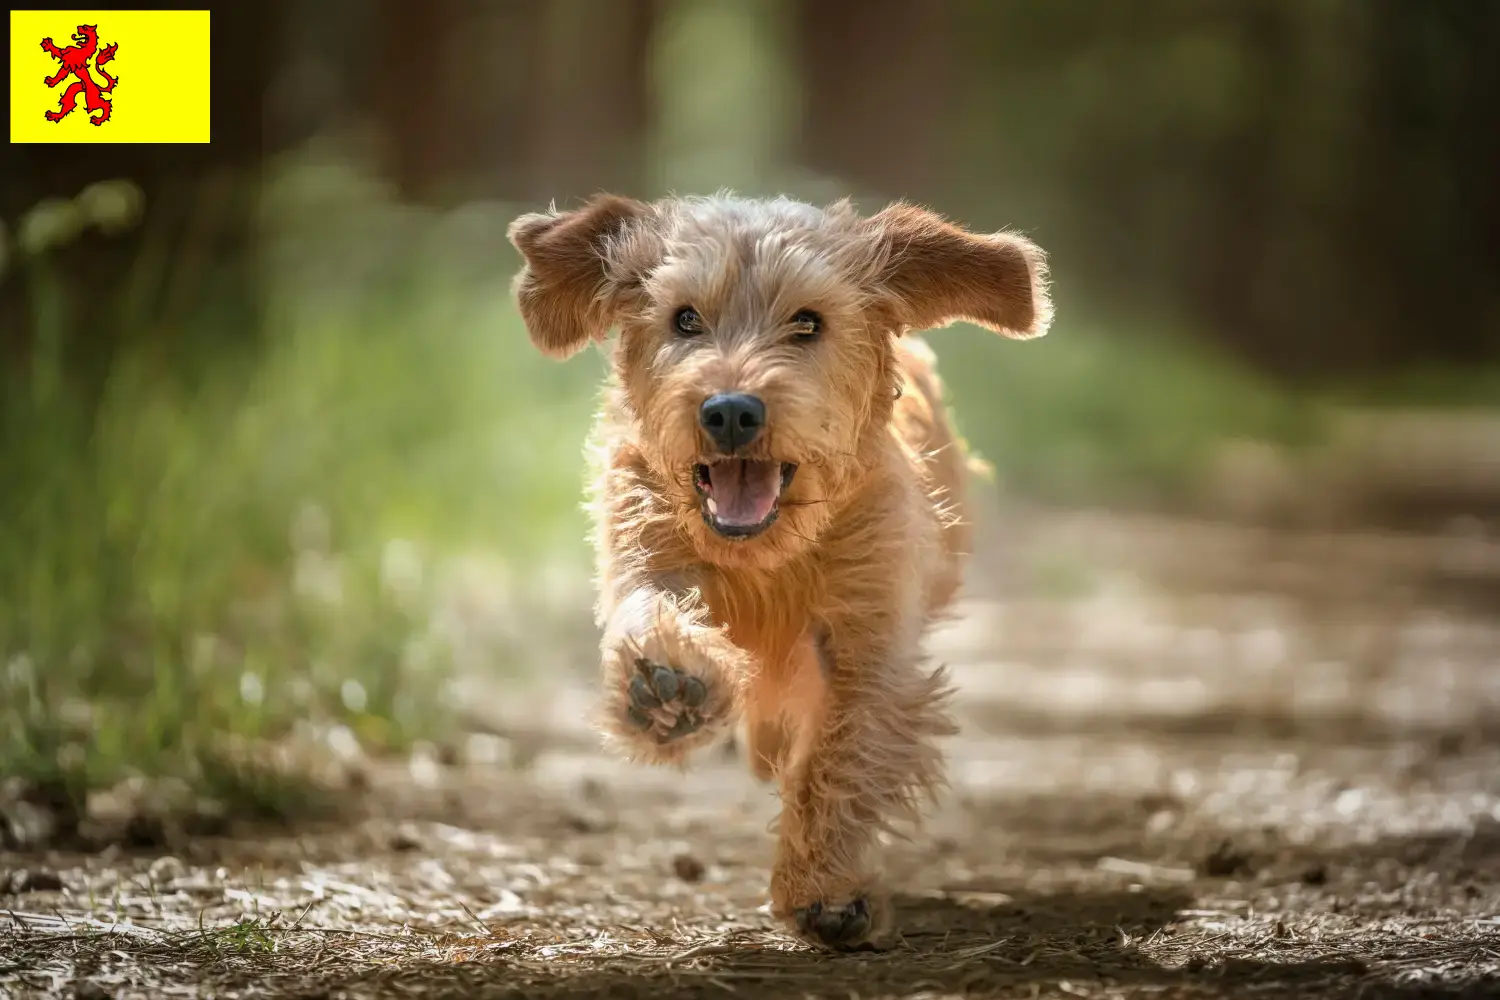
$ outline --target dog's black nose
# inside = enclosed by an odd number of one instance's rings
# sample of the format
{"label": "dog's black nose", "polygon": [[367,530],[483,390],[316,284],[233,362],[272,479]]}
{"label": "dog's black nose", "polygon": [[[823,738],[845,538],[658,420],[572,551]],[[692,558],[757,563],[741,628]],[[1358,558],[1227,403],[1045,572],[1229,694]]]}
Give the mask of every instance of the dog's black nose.
{"label": "dog's black nose", "polygon": [[710,396],[700,407],[700,424],[720,450],[726,454],[731,454],[754,441],[764,427],[766,414],[765,404],[757,397],[742,393],[729,393]]}

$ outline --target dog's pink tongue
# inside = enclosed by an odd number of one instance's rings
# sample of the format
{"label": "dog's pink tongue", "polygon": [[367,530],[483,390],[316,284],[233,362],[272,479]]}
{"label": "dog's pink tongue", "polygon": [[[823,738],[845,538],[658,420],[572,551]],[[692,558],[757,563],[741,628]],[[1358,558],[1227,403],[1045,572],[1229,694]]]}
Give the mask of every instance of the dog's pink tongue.
{"label": "dog's pink tongue", "polygon": [[769,516],[779,494],[780,474],[778,463],[772,461],[724,460],[712,464],[709,468],[712,497],[716,506],[715,516],[721,524],[740,526],[758,525]]}

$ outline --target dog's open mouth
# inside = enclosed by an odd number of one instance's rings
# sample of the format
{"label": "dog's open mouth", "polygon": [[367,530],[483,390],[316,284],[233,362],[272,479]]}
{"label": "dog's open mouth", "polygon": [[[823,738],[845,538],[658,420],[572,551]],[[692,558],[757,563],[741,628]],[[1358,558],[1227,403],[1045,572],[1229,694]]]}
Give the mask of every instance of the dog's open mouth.
{"label": "dog's open mouth", "polygon": [[704,520],[716,533],[728,538],[748,538],[760,534],[772,525],[779,515],[779,502],[782,492],[790,485],[797,468],[795,464],[770,460],[721,459],[695,467],[695,486],[701,497]]}

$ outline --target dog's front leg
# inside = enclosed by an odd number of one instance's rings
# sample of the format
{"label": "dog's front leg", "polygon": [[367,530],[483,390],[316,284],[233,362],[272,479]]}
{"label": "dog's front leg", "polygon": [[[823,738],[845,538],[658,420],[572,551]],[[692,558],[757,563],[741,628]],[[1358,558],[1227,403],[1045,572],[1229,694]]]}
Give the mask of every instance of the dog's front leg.
{"label": "dog's front leg", "polygon": [[651,763],[678,763],[690,752],[720,737],[735,721],[746,679],[748,656],[711,622],[696,593],[646,584],[629,593],[610,613],[602,646],[604,693],[602,727],[613,745],[627,757]]}
{"label": "dog's front leg", "polygon": [[886,905],[877,883],[877,835],[897,822],[917,819],[922,802],[942,784],[942,758],[935,739],[955,731],[945,712],[946,674],[924,668],[914,650],[903,649],[854,627],[836,627],[806,644],[818,681],[817,696],[806,699],[793,716],[794,741],[788,766],[781,772],[783,809],[771,889],[773,912],[807,938],[835,947],[849,947],[877,934],[886,924]]}

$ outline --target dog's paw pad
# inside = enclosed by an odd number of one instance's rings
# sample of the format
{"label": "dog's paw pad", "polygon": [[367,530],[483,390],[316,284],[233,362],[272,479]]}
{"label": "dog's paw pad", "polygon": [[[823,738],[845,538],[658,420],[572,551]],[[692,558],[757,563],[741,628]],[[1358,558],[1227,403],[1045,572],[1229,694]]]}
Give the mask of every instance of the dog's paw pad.
{"label": "dog's paw pad", "polygon": [[652,684],[658,697],[662,703],[670,702],[677,698],[681,685],[678,672],[665,666],[656,666],[652,672]]}
{"label": "dog's paw pad", "polygon": [[639,658],[635,663],[636,673],[629,682],[626,716],[633,727],[651,732],[660,743],[668,743],[690,735],[700,729],[706,722],[702,710],[708,696],[708,689],[703,681],[680,670]]}
{"label": "dog's paw pad", "polygon": [[661,707],[661,700],[652,689],[648,681],[643,676],[636,676],[630,681],[629,692],[633,711],[643,712],[647,710]]}
{"label": "dog's paw pad", "polygon": [[846,904],[831,905],[815,902],[804,908],[797,909],[794,913],[797,929],[804,935],[833,948],[849,948],[859,944],[869,935],[873,925],[872,912],[867,899],[857,898]]}

